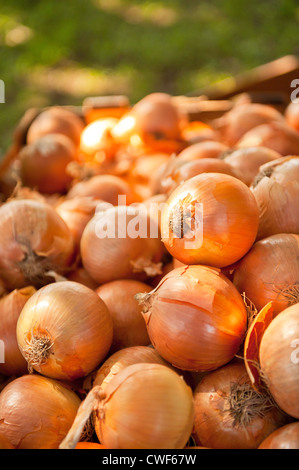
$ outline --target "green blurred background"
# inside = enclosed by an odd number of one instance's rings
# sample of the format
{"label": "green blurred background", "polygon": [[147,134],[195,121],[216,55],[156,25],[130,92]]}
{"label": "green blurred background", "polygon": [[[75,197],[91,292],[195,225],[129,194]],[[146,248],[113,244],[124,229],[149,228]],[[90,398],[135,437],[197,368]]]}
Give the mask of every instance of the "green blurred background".
{"label": "green blurred background", "polygon": [[80,105],[85,97],[106,94],[126,94],[133,103],[152,91],[162,91],[177,95],[191,93],[224,78],[232,76],[287,54],[299,54],[299,0],[201,0],[146,1],[142,0],[67,0],[63,1],[39,0],[1,0],[0,17],[0,78],[5,82],[5,103],[0,105],[0,152],[4,153],[11,141],[13,129],[28,107],[41,107],[55,104]]}

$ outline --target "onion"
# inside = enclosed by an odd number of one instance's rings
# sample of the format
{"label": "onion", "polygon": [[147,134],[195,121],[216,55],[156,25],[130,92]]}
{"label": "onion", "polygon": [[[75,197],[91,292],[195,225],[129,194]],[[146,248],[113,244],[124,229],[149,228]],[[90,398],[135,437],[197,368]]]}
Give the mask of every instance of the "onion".
{"label": "onion", "polygon": [[22,289],[16,289],[0,299],[0,337],[4,347],[4,362],[0,362],[0,373],[10,376],[19,376],[28,373],[27,364],[18,347],[16,335],[16,327],[19,316],[28,299],[36,292],[35,288],[29,286]]}
{"label": "onion", "polygon": [[247,313],[243,299],[233,284],[217,269],[201,266],[190,266],[175,269],[165,276],[157,287],[150,294],[142,294],[136,297],[142,305],[150,339],[153,345],[164,359],[179,369],[194,371],[200,371],[213,370],[230,361],[236,354],[244,338],[247,326]]}
{"label": "onion", "polygon": [[104,202],[87,196],[76,196],[70,199],[62,199],[55,208],[60,217],[62,218],[70,230],[72,234],[74,241],[76,250],[79,250],[81,238],[85,227],[94,215],[98,204]]}
{"label": "onion", "polygon": [[59,448],[74,448],[81,433],[82,426],[92,410],[96,410],[95,430],[100,442],[108,449],[183,449],[186,445],[192,432],[194,413],[192,390],[180,376],[170,368],[160,364],[147,364],[143,363],[128,366],[117,374],[109,383],[104,392],[100,387],[93,387],[80,407],[72,427],[65,439],[61,444]]}
{"label": "onion", "polygon": [[[239,177],[237,172],[233,168],[226,160],[222,160],[217,158],[203,158],[185,163],[181,161],[181,165],[175,165],[177,166],[170,175],[164,178],[161,183],[163,190],[169,194],[177,187],[181,184],[193,177],[203,173],[221,173],[230,175],[235,177]],[[177,157],[177,162],[179,159]]]}
{"label": "onion", "polygon": [[262,309],[268,302],[272,301],[274,312],[278,313],[293,304],[299,302],[299,235],[293,234],[278,234],[266,238],[255,243],[251,249],[239,263],[234,272],[233,281],[240,293],[245,293],[247,298],[253,303],[258,311]]}
{"label": "onion", "polygon": [[217,127],[215,128],[222,132],[222,138],[229,146],[233,147],[246,133],[260,125],[276,122],[284,122],[284,116],[272,106],[259,103],[251,103],[244,103],[234,106],[231,110],[226,113],[213,124]]}
{"label": "onion", "polygon": [[211,125],[204,122],[194,120],[196,121],[191,121],[186,124],[183,128],[182,133],[183,140],[187,143],[188,146],[197,143],[202,142],[207,140],[211,141],[212,140],[218,141],[220,137],[215,129]]}
{"label": "onion", "polygon": [[113,332],[112,319],[107,307],[95,292],[81,284],[70,281],[61,281],[41,288],[28,300],[19,317],[17,324],[17,340],[21,352],[27,361],[29,367],[44,375],[55,379],[74,380],[90,373],[106,356],[111,345]]}
{"label": "onion", "polygon": [[241,181],[232,176],[218,173],[206,173],[192,177],[183,183],[172,192],[162,212],[161,226],[162,240],[171,255],[183,263],[188,264],[204,264],[219,267],[224,267],[234,263],[247,253],[255,240],[258,228],[258,207],[255,199],[249,188]]}
{"label": "onion", "polygon": [[81,441],[82,442],[78,442],[75,448],[76,449],[105,449],[107,448],[103,445],[99,443],[95,442]]}
{"label": "onion", "polygon": [[68,188],[72,180],[72,178],[67,170],[69,164],[75,160],[76,156],[76,148],[72,140],[67,136],[60,134],[47,134],[35,140],[30,144],[23,147],[19,154],[20,164],[20,174],[23,184],[31,188],[36,188],[39,192],[48,194],[57,193],[64,193]]}
{"label": "onion", "polygon": [[260,125],[252,129],[245,134],[243,136],[236,145],[237,148],[260,146],[269,148],[277,152],[283,156],[294,155],[299,155],[299,133],[293,128],[282,122],[272,122],[272,123]]}
{"label": "onion", "polygon": [[216,449],[256,449],[267,436],[276,429],[288,422],[288,417],[277,408],[269,396],[265,393],[257,393],[252,387],[243,363],[230,363],[206,375],[197,386],[194,393],[195,418],[193,436],[196,442],[199,441],[201,446]]}
{"label": "onion", "polygon": [[84,122],[79,115],[69,109],[58,106],[52,106],[44,110],[35,117],[28,130],[26,140],[27,144],[30,144],[38,138],[46,134],[59,133],[71,138],[76,145],[79,146],[81,133],[85,126]]}
{"label": "onion", "polygon": [[207,140],[202,142],[196,143],[189,146],[184,149],[179,153],[177,158],[181,161],[190,161],[197,160],[203,158],[218,158],[225,152],[230,148],[227,145],[219,141],[210,140],[212,141]]}
{"label": "onion", "polygon": [[68,199],[76,197],[88,197],[107,202],[112,205],[116,205],[120,203],[119,196],[125,199],[125,204],[130,204],[136,201],[130,185],[125,180],[118,176],[105,174],[106,175],[98,175],[94,176],[89,179],[75,183],[69,191],[67,195]]}
{"label": "onion", "polygon": [[135,279],[143,281],[160,273],[161,269],[164,250],[156,220],[148,216],[147,211],[125,206],[114,206],[101,213],[99,211],[88,223],[84,230],[81,240],[81,257],[83,266],[91,277],[100,284],[120,279]]}
{"label": "onion", "polygon": [[15,449],[57,449],[69,430],[75,417],[81,401],[77,395],[58,381],[35,374],[31,375],[27,374],[12,381],[3,389],[0,395],[0,433],[5,435]]}
{"label": "onion", "polygon": [[277,429],[267,436],[265,440],[260,444],[258,448],[261,449],[299,449],[299,422],[289,423]]}
{"label": "onion", "polygon": [[279,153],[273,150],[266,147],[250,147],[246,148],[242,148],[234,150],[225,157],[224,161],[234,170],[237,177],[243,181],[246,185],[250,186],[259,172],[260,167],[264,164],[280,158],[281,156]]}
{"label": "onion", "polygon": [[159,354],[152,346],[130,346],[117,351],[109,356],[108,357],[97,370],[93,382],[93,386],[100,386],[103,390],[113,378],[122,370],[130,365],[141,363],[156,363],[171,367]]}
{"label": "onion", "polygon": [[54,280],[52,273],[62,274],[66,272],[74,260],[74,244],[71,232],[52,206],[35,200],[12,200],[0,206],[0,276],[7,288],[11,290],[32,285],[37,288]]}
{"label": "onion", "polygon": [[284,310],[275,317],[266,329],[261,340],[259,352],[260,373],[269,391],[278,405],[284,412],[297,419],[299,418],[299,382],[298,367],[299,357],[298,353],[299,349],[299,302]]}
{"label": "onion", "polygon": [[290,102],[286,108],[285,111],[285,118],[288,125],[298,131],[299,131],[299,108],[298,103]]}
{"label": "onion", "polygon": [[9,449],[14,449],[13,445],[11,444],[5,436],[6,435],[0,434],[0,450]]}
{"label": "onion", "polygon": [[252,192],[259,206],[259,226],[257,239],[261,239],[274,234],[285,233],[299,233],[299,216],[297,208],[299,203],[299,187],[298,183],[299,175],[299,157],[284,157],[273,162],[262,166],[256,180],[252,186]]}
{"label": "onion", "polygon": [[94,290],[98,287],[98,283],[91,278],[83,267],[79,265],[75,270],[70,273],[67,277],[68,280],[80,283],[89,288]]}
{"label": "onion", "polygon": [[84,161],[86,161],[94,159],[100,163],[104,160],[113,158],[117,149],[115,142],[111,135],[111,131],[118,121],[118,119],[110,117],[112,118],[100,118],[87,124],[81,133],[80,138],[80,150],[84,157]]}
{"label": "onion", "polygon": [[113,320],[113,338],[110,353],[114,352],[125,347],[143,345],[147,346],[150,342],[145,322],[141,312],[141,308],[135,299],[135,295],[141,292],[150,292],[152,287],[144,283],[134,280],[125,280],[117,280],[106,283],[99,287],[96,291],[108,308]]}
{"label": "onion", "polygon": [[181,132],[186,122],[186,116],[180,112],[178,108],[174,103],[171,96],[166,93],[151,93],[143,98],[134,105],[131,110],[121,117],[119,121],[114,127],[111,132],[115,141],[124,144],[129,144],[133,147],[170,153],[181,150],[185,144],[182,140]]}

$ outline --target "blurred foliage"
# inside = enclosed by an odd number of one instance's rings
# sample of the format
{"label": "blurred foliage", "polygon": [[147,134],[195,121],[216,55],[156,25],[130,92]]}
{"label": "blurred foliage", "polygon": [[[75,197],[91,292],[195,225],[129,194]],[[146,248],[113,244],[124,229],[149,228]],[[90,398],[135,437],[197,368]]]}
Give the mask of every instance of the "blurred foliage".
{"label": "blurred foliage", "polygon": [[2,3],[0,13],[0,77],[5,83],[5,104],[0,104],[0,149],[4,150],[10,144],[13,128],[28,107],[40,107],[56,104],[80,105],[86,96],[106,94],[126,94],[133,103],[152,91],[163,91],[173,94],[187,94],[219,80],[239,73],[287,54],[299,54],[298,32],[299,8],[297,0],[254,0],[250,2],[241,0],[150,0],[77,0],[56,2],[48,0],[10,0]]}

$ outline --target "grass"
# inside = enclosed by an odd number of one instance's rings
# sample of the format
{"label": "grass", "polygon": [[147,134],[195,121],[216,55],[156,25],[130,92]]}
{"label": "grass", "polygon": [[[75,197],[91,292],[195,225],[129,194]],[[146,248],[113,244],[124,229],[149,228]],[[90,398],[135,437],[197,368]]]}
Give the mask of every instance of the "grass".
{"label": "grass", "polygon": [[169,1],[121,0],[78,0],[55,2],[48,0],[11,0],[0,7],[0,78],[5,82],[5,104],[0,104],[0,151],[4,152],[10,143],[14,127],[27,108],[59,104],[80,105],[85,96],[107,94],[127,94],[132,102],[136,102],[146,94],[155,91],[164,91],[176,95],[194,92],[209,84],[288,54],[299,54],[298,34],[299,8],[296,0],[254,0],[247,2],[240,0],[173,0]]}

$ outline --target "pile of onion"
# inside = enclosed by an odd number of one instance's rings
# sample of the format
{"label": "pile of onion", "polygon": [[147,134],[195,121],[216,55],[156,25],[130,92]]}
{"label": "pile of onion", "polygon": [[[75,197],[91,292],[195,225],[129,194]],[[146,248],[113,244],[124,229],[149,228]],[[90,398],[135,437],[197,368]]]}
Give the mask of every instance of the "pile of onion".
{"label": "pile of onion", "polygon": [[62,281],[60,282],[52,283],[38,290],[26,303],[18,319],[16,331],[19,349],[28,363],[29,369],[36,371],[51,378],[63,380],[74,380],[88,374],[98,366],[105,358],[109,351],[112,342],[113,328],[112,319],[108,309],[104,302],[94,291],[83,285],[72,281]]}
{"label": "pile of onion", "polygon": [[160,364],[141,363],[128,366],[113,377],[103,391],[99,386],[93,387],[80,407],[72,427],[66,437],[60,445],[61,449],[74,448],[79,440],[84,426],[92,411],[95,410],[95,430],[100,443],[110,449],[184,449],[189,439],[193,428],[194,412],[192,390],[178,374],[170,368]]}
{"label": "pile of onion", "polygon": [[299,302],[299,235],[295,234],[277,234],[263,239],[256,242],[251,249],[236,266],[233,276],[233,282],[241,294],[245,293],[246,297],[254,304],[258,311],[262,309],[268,302],[273,301],[273,309],[277,314],[291,305]]}
{"label": "pile of onion", "polygon": [[4,435],[14,449],[58,449],[61,442],[65,437],[70,429],[78,411],[81,401],[77,394],[58,381],[35,374],[27,374],[15,379],[5,386],[0,395],[0,434]]}
{"label": "pile of onion", "polygon": [[143,312],[147,325],[149,336],[154,347],[164,359],[179,369],[193,371],[206,371],[215,369],[229,362],[237,353],[243,341],[247,327],[247,311],[241,295],[232,283],[217,269],[204,266],[193,265],[188,267],[176,268],[164,277],[156,288],[151,293],[141,293],[136,297],[143,307]]}
{"label": "pile of onion", "polygon": [[74,243],[72,235],[68,227],[52,206],[36,200],[26,199],[8,201],[0,207],[0,276],[7,288],[12,289],[24,287],[31,285],[37,288],[55,280],[55,273],[63,274],[69,269],[74,260]]}
{"label": "pile of onion", "polygon": [[243,362],[233,362],[205,375],[194,391],[194,399],[195,415],[193,435],[196,442],[205,447],[219,449],[257,449],[267,436],[277,429],[289,422],[290,418],[281,411],[275,404],[271,396],[266,393],[258,393],[253,389]]}
{"label": "pile of onion", "polygon": [[255,240],[258,231],[259,215],[257,203],[250,189],[240,180],[230,175],[215,173],[203,173],[187,180],[175,189],[169,197],[162,212],[161,225],[162,239],[168,251],[173,257],[186,264],[205,264],[218,267],[224,267],[234,263],[248,252]]}

